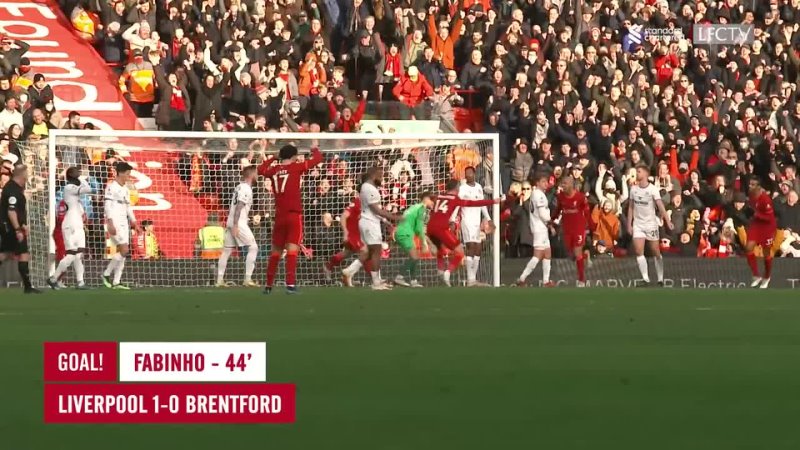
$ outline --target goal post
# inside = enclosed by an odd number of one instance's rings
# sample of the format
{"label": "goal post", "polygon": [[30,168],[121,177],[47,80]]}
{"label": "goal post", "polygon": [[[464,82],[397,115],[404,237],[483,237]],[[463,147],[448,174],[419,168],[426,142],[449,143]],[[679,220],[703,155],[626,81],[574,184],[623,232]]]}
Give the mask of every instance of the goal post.
{"label": "goal post", "polygon": [[[172,287],[204,287],[214,283],[218,244],[204,241],[201,234],[224,227],[233,193],[243,166],[258,164],[288,142],[297,146],[302,156],[315,144],[326,155],[323,163],[303,177],[304,245],[298,268],[298,282],[302,285],[326,284],[321,267],[341,247],[340,217],[351,198],[361,176],[371,165],[384,165],[383,206],[397,213],[416,203],[422,191],[441,192],[449,179],[463,177],[463,168],[473,164],[487,197],[500,195],[499,139],[496,134],[341,133],[168,132],[144,131],[64,130],[51,130],[48,140],[22,144],[25,162],[32,167],[29,187],[32,260],[32,273],[36,284],[41,286],[52,271],[58,249],[53,237],[66,167],[78,166],[94,192],[82,200],[86,210],[87,252],[85,259],[87,283],[98,286],[100,274],[115,250],[107,239],[103,215],[103,190],[113,176],[112,164],[121,159],[133,165],[131,192],[133,208],[140,224],[145,220],[149,229],[131,236],[131,255],[122,280],[135,286]],[[254,204],[248,221],[259,244],[255,280],[263,284],[275,205],[270,181],[260,178],[254,187]],[[484,240],[478,279],[496,286],[500,285],[500,227]],[[385,279],[391,279],[402,270],[406,257],[392,239],[390,227],[385,227],[382,272]],[[436,261],[433,255],[422,255],[421,283],[438,285]],[[228,265],[226,279],[241,284],[244,262],[242,252],[236,252]],[[490,213],[495,224],[500,223],[500,206],[495,204]],[[466,274],[461,270],[453,276],[456,283],[465,282]],[[282,270],[277,281],[283,281]]]}

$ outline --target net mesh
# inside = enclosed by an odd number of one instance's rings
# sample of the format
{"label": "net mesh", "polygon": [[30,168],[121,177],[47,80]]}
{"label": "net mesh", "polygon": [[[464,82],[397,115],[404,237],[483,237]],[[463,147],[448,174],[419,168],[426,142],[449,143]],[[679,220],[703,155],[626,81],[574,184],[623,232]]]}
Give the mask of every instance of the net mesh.
{"label": "net mesh", "polygon": [[[108,239],[104,223],[103,191],[114,176],[113,163],[123,160],[132,165],[131,201],[139,224],[147,225],[142,232],[131,231],[131,255],[124,270],[123,283],[143,287],[198,287],[214,285],[222,232],[242,167],[259,163],[286,143],[294,143],[303,155],[313,144],[318,144],[326,157],[323,163],[303,177],[304,224],[303,252],[298,264],[297,281],[302,285],[328,284],[321,267],[342,247],[342,232],[339,219],[355,194],[362,173],[375,164],[383,165],[386,173],[382,189],[383,207],[398,214],[418,201],[419,194],[427,190],[440,192],[450,178],[462,178],[465,166],[477,165],[477,180],[489,195],[492,191],[492,140],[471,138],[467,135],[433,140],[390,140],[366,139],[364,134],[332,134],[313,142],[310,138],[264,139],[262,135],[220,134],[193,137],[160,135],[128,136],[51,136],[54,145],[27,142],[23,147],[26,160],[33,168],[29,187],[33,283],[43,286],[60,253],[51,233],[64,182],[64,170],[78,165],[94,192],[85,197],[87,252],[84,256],[87,285],[101,284],[100,274],[116,250]],[[254,188],[254,203],[247,220],[260,248],[253,279],[263,285],[274,217],[274,199],[270,180],[260,177]],[[383,278],[390,279],[401,272],[406,256],[393,241],[389,227],[384,230],[385,241],[382,268]],[[492,238],[484,239],[479,279],[491,283],[495,251]],[[227,263],[226,280],[241,283],[244,278],[244,252],[241,248]],[[423,255],[420,281],[424,284],[438,284],[435,256]],[[48,182],[49,163],[55,163],[55,183]],[[466,277],[462,269],[453,277],[455,283],[463,283]],[[363,271],[355,280],[358,285],[368,282]],[[70,271],[62,281],[69,285],[75,282]],[[282,267],[277,278],[279,285],[283,279]]]}

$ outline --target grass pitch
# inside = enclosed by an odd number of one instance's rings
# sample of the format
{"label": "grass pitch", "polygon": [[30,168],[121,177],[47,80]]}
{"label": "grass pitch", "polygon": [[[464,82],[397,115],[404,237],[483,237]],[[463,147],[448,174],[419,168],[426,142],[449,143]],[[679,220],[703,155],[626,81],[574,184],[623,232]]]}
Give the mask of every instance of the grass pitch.
{"label": "grass pitch", "polygon": [[[14,291],[0,289],[0,448],[12,450],[271,449],[628,449],[797,449],[800,441],[796,425],[800,412],[800,301],[793,291],[449,289],[397,290],[376,295],[367,290],[309,289],[301,296],[289,297],[278,291],[268,298],[256,290],[176,290],[61,292],[26,298]],[[297,422],[292,425],[115,425],[107,426],[43,425],[42,416],[42,342],[68,340],[161,341],[268,341],[268,380],[297,383]]]}

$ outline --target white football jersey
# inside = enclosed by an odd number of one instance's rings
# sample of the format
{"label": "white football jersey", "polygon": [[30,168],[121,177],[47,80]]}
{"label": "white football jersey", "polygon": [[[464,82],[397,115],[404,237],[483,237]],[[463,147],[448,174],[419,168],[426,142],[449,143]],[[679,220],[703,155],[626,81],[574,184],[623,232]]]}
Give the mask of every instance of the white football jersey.
{"label": "white football jersey", "polygon": [[112,181],[107,187],[105,191],[105,210],[106,218],[118,223],[128,223],[129,219],[133,217],[131,209],[130,196],[129,189],[125,186],[120,185],[117,181]]}
{"label": "white football jersey", "polygon": [[234,225],[235,212],[238,203],[243,203],[243,206],[239,216],[238,226],[247,226],[249,214],[253,203],[253,194],[251,185],[247,183],[242,182],[235,188],[234,195],[232,199],[226,225],[231,229]]}
{"label": "white football jersey", "polygon": [[[486,217],[487,221],[490,217],[487,207],[483,206],[484,207],[461,207],[461,217],[463,222],[472,225],[480,225],[481,219]],[[466,183],[461,184],[458,194],[459,198],[467,200],[484,200],[485,198],[483,187],[477,182],[473,186]]]}
{"label": "white football jersey", "polygon": [[645,187],[640,187],[637,183],[630,188],[629,197],[633,204],[633,224],[645,228],[659,228],[659,222],[656,210],[656,200],[660,200],[661,197],[658,188],[653,184],[649,184]]}
{"label": "white football jersey", "polygon": [[360,192],[361,210],[361,220],[377,223],[381,222],[380,217],[373,212],[369,205],[381,204],[381,195],[378,187],[370,183],[366,182],[362,184]]}
{"label": "white football jersey", "polygon": [[83,222],[84,209],[81,200],[81,196],[91,193],[91,188],[86,182],[82,181],[80,185],[76,185],[71,183],[67,184],[64,188],[63,195],[63,199],[67,208],[63,223],[76,224],[82,224]]}
{"label": "white football jersey", "polygon": [[530,221],[531,228],[533,231],[547,229],[547,225],[550,221],[550,213],[548,201],[545,193],[537,188],[533,188],[530,200],[531,208],[530,216],[531,222]]}

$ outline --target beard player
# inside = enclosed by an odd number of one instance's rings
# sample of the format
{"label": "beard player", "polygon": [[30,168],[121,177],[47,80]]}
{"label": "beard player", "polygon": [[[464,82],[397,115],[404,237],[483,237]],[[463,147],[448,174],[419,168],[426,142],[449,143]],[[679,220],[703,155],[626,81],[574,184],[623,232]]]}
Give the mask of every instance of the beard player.
{"label": "beard player", "polygon": [[[749,184],[750,204],[754,212],[747,230],[747,240],[745,248],[747,260],[753,276],[751,287],[765,289],[769,286],[773,259],[772,243],[777,229],[774,207],[771,198],[763,189],[757,179],[751,179]],[[758,267],[754,250],[757,245],[763,249],[765,273],[763,278],[759,276]]]}
{"label": "beard player", "polygon": [[392,289],[381,280],[380,269],[383,241],[381,225],[381,218],[397,222],[403,218],[393,214],[383,209],[381,205],[381,196],[379,188],[384,176],[383,169],[378,166],[373,166],[368,171],[360,190],[361,215],[359,221],[359,227],[361,238],[368,248],[368,259],[371,265],[370,272],[373,290],[387,290]]}
{"label": "beard player", "polygon": [[549,225],[551,218],[548,202],[545,192],[548,184],[548,175],[538,174],[534,178],[534,188],[530,198],[524,205],[530,216],[530,225],[533,236],[533,243],[534,255],[526,265],[516,285],[524,286],[527,278],[535,269],[539,262],[542,261],[543,287],[552,287],[556,285],[550,280],[551,262],[551,251],[549,231]]}
{"label": "beard player", "polygon": [[572,249],[576,264],[578,279],[576,287],[585,287],[585,264],[584,251],[586,228],[594,229],[587,199],[583,193],[575,189],[575,181],[572,175],[567,174],[562,179],[561,183],[562,191],[557,194],[557,202],[551,218],[554,220],[561,216],[561,226],[565,248]]}
{"label": "beard player", "polygon": [[257,177],[257,166],[248,166],[242,170],[241,182],[235,189],[226,225],[224,240],[224,247],[218,261],[218,267],[216,287],[225,287],[229,286],[224,282],[224,277],[228,260],[235,248],[247,247],[247,254],[245,260],[245,277],[242,286],[249,287],[255,287],[259,285],[251,280],[254,271],[256,259],[258,255],[258,246],[254,236],[248,224],[249,213],[253,203],[253,196],[252,187]]}
{"label": "beard player", "polygon": [[[137,231],[141,231],[131,207],[129,190],[126,186],[130,178],[131,166],[124,162],[118,162],[115,167],[116,175],[115,180],[110,183],[106,189],[104,205],[107,229],[111,240],[117,251],[111,259],[102,275],[102,280],[105,286],[112,289],[129,290],[130,288],[120,283],[125,263],[125,259],[129,253],[130,228],[131,224]],[[111,278],[113,273],[113,281]]]}
{"label": "beard player", "polygon": [[645,243],[654,256],[654,262],[659,286],[663,286],[664,278],[663,258],[660,252],[659,241],[659,226],[656,213],[656,208],[667,229],[671,230],[673,226],[660,197],[659,189],[649,181],[650,172],[648,167],[640,164],[636,169],[637,183],[631,187],[629,195],[629,203],[627,215],[627,231],[632,235],[634,251],[641,276],[645,283],[650,283],[647,260],[645,256]]}
{"label": "beard player", "polygon": [[275,222],[273,227],[272,246],[267,272],[267,282],[264,291],[265,295],[271,293],[278,266],[284,249],[286,250],[286,276],[287,294],[296,294],[296,279],[297,257],[302,238],[303,222],[303,211],[301,195],[301,180],[303,174],[323,161],[323,157],[316,143],[312,143],[311,157],[303,162],[298,161],[298,149],[293,145],[285,145],[278,152],[279,164],[273,164],[277,161],[274,156],[264,161],[258,169],[258,174],[271,179],[275,198]]}
{"label": "beard player", "polygon": [[437,248],[440,254],[446,249],[453,251],[448,268],[443,272],[442,277],[446,286],[451,287],[450,277],[452,272],[458,269],[464,257],[464,248],[455,235],[451,226],[451,220],[459,213],[459,208],[466,207],[479,207],[492,205],[501,202],[500,198],[492,200],[468,200],[458,197],[459,184],[458,180],[449,180],[446,186],[446,192],[438,195],[434,204],[427,227],[427,234],[431,241]]}
{"label": "beard player", "polygon": [[66,287],[57,280],[68,270],[70,266],[74,266],[77,288],[83,290],[88,289],[84,281],[84,267],[82,259],[83,254],[86,250],[86,236],[84,226],[84,210],[81,201],[81,196],[92,193],[90,186],[86,182],[79,179],[80,171],[79,167],[70,167],[66,172],[66,183],[63,193],[63,200],[66,210],[61,226],[63,242],[66,255],[60,260],[56,270],[46,283],[54,290]]}
{"label": "beard player", "polygon": [[[460,224],[462,240],[465,246],[467,279],[467,286],[487,285],[477,282],[477,273],[479,268],[481,253],[481,231],[482,219],[488,222],[491,231],[494,228],[487,207],[461,207],[461,224]],[[458,194],[459,198],[467,200],[481,200],[485,199],[483,188],[476,180],[475,167],[466,167],[465,172],[465,183],[461,184]]]}

